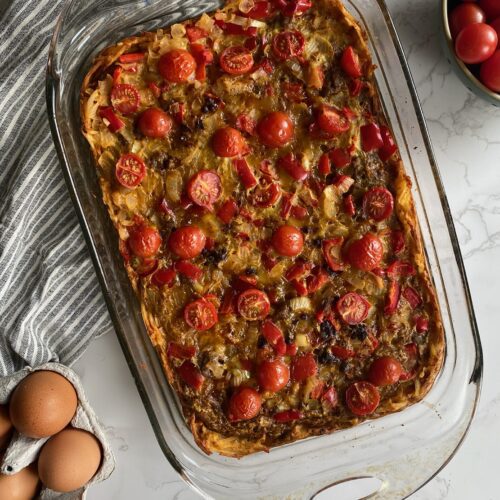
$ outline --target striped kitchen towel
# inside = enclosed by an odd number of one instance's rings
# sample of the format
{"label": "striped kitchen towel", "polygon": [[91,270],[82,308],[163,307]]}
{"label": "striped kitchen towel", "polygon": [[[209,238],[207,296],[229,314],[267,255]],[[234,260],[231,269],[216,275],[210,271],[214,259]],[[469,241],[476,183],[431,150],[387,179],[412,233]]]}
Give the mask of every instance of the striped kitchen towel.
{"label": "striped kitchen towel", "polygon": [[0,196],[0,375],[10,374],[26,365],[35,366],[52,360],[70,365],[84,350],[93,337],[111,330],[111,323],[60,168],[50,133],[45,104],[45,70],[50,39],[61,4],[60,0],[14,0],[4,9],[6,0],[0,0]]}

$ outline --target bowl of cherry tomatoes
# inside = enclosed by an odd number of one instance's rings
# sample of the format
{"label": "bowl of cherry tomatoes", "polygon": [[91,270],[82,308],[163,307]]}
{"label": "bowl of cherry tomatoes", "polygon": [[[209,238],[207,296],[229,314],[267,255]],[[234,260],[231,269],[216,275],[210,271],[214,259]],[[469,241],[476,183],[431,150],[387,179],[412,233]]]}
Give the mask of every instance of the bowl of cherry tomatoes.
{"label": "bowl of cherry tomatoes", "polygon": [[500,107],[500,0],[442,0],[442,13],[445,48],[449,60],[457,74],[466,86],[474,93],[495,105]]}

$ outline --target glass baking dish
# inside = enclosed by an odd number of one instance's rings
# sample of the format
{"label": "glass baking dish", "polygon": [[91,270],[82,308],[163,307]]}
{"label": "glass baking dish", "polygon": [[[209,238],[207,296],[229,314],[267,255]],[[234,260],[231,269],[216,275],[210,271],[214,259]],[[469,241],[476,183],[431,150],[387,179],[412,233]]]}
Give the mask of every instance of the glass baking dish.
{"label": "glass baking dish", "polygon": [[388,10],[382,0],[346,0],[346,6],[366,31],[377,68],[376,75],[382,101],[395,133],[407,171],[413,183],[413,192],[431,273],[435,283],[444,322],[447,346],[444,366],[432,389],[423,401],[403,411],[330,435],[312,438],[236,460],[215,455],[207,456],[195,445],[146,332],[137,302],[123,267],[116,235],[103,203],[89,149],[80,132],[79,93],[81,82],[94,56],[103,48],[129,35],[165,26],[216,8],[219,3],[209,0],[69,0],[64,6],[51,43],[47,75],[47,100],[51,129],[69,190],[79,217],[116,331],[160,445],[170,463],[188,483],[209,499],[273,497],[313,498],[318,492],[343,482],[365,477],[378,478],[378,489],[372,496],[386,499],[406,497],[430,480],[453,456],[469,428],[479,397],[482,369],[482,352],[463,264],[448,205],[414,86]]}

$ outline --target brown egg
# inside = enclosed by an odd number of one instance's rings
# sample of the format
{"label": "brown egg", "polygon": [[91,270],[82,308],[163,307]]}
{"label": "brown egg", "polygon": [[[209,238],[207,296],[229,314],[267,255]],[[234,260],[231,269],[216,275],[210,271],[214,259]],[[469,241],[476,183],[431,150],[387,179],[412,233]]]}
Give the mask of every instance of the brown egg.
{"label": "brown egg", "polygon": [[30,500],[35,498],[39,484],[39,478],[37,473],[36,464],[32,464],[13,475],[6,475],[0,474],[0,499],[5,500]]}
{"label": "brown egg", "polygon": [[73,386],[66,378],[59,374],[51,371],[37,371],[24,378],[15,389],[10,399],[9,407],[12,424],[20,433],[33,438],[39,438],[51,436],[62,430],[68,425],[75,413],[77,405],[77,395]]}
{"label": "brown egg", "polygon": [[11,421],[9,417],[9,411],[7,405],[0,405],[0,450],[4,450],[8,446],[10,439],[12,435],[13,427]]}
{"label": "brown egg", "polygon": [[91,433],[78,429],[69,428],[62,431],[48,440],[41,450],[38,461],[38,473],[44,485],[57,492],[68,492],[79,488],[86,484],[94,475],[99,467],[102,455],[99,441]]}

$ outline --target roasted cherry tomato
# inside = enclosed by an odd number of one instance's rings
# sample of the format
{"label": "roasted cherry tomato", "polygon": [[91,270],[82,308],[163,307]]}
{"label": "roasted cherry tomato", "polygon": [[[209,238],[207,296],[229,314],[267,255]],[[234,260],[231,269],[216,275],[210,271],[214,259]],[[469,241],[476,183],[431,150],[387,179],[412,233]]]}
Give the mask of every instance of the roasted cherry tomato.
{"label": "roasted cherry tomato", "polygon": [[366,216],[377,222],[387,219],[393,213],[394,201],[393,196],[389,190],[383,187],[374,187],[365,192],[363,199],[363,210]]}
{"label": "roasted cherry tomato", "polygon": [[302,252],[304,241],[302,232],[296,227],[288,225],[282,225],[274,233],[272,237],[272,244],[275,251],[280,255],[288,257],[293,257],[298,255]]}
{"label": "roasted cherry tomato", "polygon": [[347,250],[347,257],[350,264],[359,269],[366,271],[370,271],[380,266],[383,256],[383,246],[379,237],[372,233],[367,233],[359,239],[352,242]]}
{"label": "roasted cherry tomato", "polygon": [[253,194],[253,204],[259,207],[265,208],[273,206],[278,202],[281,196],[281,189],[278,183],[272,182],[264,186],[257,188]]}
{"label": "roasted cherry tomato", "polygon": [[162,243],[162,239],[157,229],[147,225],[140,225],[132,230],[129,237],[128,242],[129,247],[133,254],[142,258],[148,258],[154,256],[158,251]]}
{"label": "roasted cherry tomato", "polygon": [[112,86],[111,95],[111,101],[113,108],[124,115],[128,115],[137,111],[140,103],[140,96],[136,87],[131,84],[116,84]]}
{"label": "roasted cherry tomato", "polygon": [[290,371],[288,366],[282,361],[277,359],[272,361],[266,360],[261,363],[258,369],[257,378],[260,388],[265,391],[278,392],[286,386],[290,378]]}
{"label": "roasted cherry tomato", "polygon": [[205,378],[201,373],[198,367],[197,367],[190,361],[186,360],[177,368],[177,372],[180,377],[185,383],[191,387],[196,391],[198,391],[202,388]]}
{"label": "roasted cherry tomato", "polygon": [[243,113],[238,115],[235,122],[235,125],[238,130],[245,132],[250,135],[255,135],[256,130],[257,122],[247,114]]}
{"label": "roasted cherry tomato", "polygon": [[137,155],[133,153],[128,153],[121,156],[116,164],[115,175],[120,184],[125,187],[131,189],[139,185],[146,175],[146,166],[142,159]]}
{"label": "roasted cherry tomato", "polygon": [[227,199],[222,205],[217,212],[217,216],[226,224],[229,224],[234,217],[238,211],[238,207],[234,199]]}
{"label": "roasted cherry tomato", "polygon": [[261,409],[262,399],[259,393],[254,389],[247,387],[242,387],[244,388],[237,389],[230,398],[228,408],[228,418],[230,422],[233,422],[252,419],[258,415]]}
{"label": "roasted cherry tomato", "polygon": [[237,129],[230,127],[225,127],[217,130],[212,137],[212,147],[215,154],[220,157],[225,157],[229,158],[245,154],[248,152],[248,146],[246,141],[242,134]]}
{"label": "roasted cherry tomato", "polygon": [[187,185],[187,192],[191,200],[196,204],[211,210],[213,209],[213,204],[217,202],[221,195],[222,191],[222,187],[220,177],[215,171],[209,170],[201,170],[190,178]]}
{"label": "roasted cherry tomato", "polygon": [[294,133],[294,124],[290,117],[285,112],[271,112],[262,118],[258,124],[257,129],[258,134],[262,143],[267,146],[273,148],[277,148],[285,146],[293,139]]}
{"label": "roasted cherry tomato", "polygon": [[198,226],[183,226],[172,232],[168,241],[169,249],[179,257],[183,259],[190,259],[199,255],[205,247],[206,241],[206,237],[203,231]]}
{"label": "roasted cherry tomato", "polygon": [[269,313],[270,309],[270,302],[267,294],[257,289],[248,289],[240,294],[237,301],[237,310],[244,319],[251,321],[264,319]]}
{"label": "roasted cherry tomato", "polygon": [[276,58],[284,61],[300,55],[303,53],[305,46],[305,37],[298,31],[286,31],[277,34],[274,38],[272,44],[272,51]]}
{"label": "roasted cherry tomato", "polygon": [[495,92],[500,92],[500,50],[497,50],[489,59],[482,63],[480,70],[480,78],[483,84],[491,90]]}
{"label": "roasted cherry tomato", "polygon": [[344,268],[343,262],[342,264],[341,250],[344,239],[341,237],[335,237],[337,238],[328,239],[323,241],[322,248],[324,257],[329,267],[334,271],[342,271]]}
{"label": "roasted cherry tomato", "polygon": [[500,2],[497,0],[479,0],[479,4],[485,13],[488,20],[492,20],[500,16]]}
{"label": "roasted cherry tomato", "polygon": [[182,83],[194,78],[194,74],[197,66],[194,58],[187,50],[181,49],[174,49],[160,56],[158,65],[158,69],[163,78],[168,81],[174,83]]}
{"label": "roasted cherry tomato", "polygon": [[345,73],[349,76],[353,78],[358,78],[362,76],[362,70],[361,65],[358,54],[352,46],[348,46],[343,52],[341,57],[340,64]]}
{"label": "roasted cherry tomato", "polygon": [[468,2],[469,3],[462,3],[453,9],[449,16],[449,25],[451,34],[453,39],[460,33],[460,31],[468,25],[478,23],[483,23],[487,20],[484,11],[476,4]]}
{"label": "roasted cherry tomato", "polygon": [[358,416],[364,416],[374,413],[380,402],[380,395],[378,390],[372,383],[365,381],[359,381],[350,385],[346,391],[346,404],[352,413]]}
{"label": "roasted cherry tomato", "polygon": [[205,331],[213,327],[218,321],[217,311],[213,303],[209,300],[205,298],[200,298],[186,305],[184,309],[184,318],[187,324],[192,328],[198,331]]}
{"label": "roasted cherry tomato", "polygon": [[386,386],[398,382],[403,371],[403,368],[400,362],[392,356],[382,356],[382,357],[375,359],[371,365],[368,374],[368,378],[370,382],[376,386]]}
{"label": "roasted cherry tomato", "polygon": [[330,135],[336,135],[347,131],[350,127],[350,121],[342,112],[330,106],[323,105],[318,110],[316,114],[316,122],[320,129]]}
{"label": "roasted cherry tomato", "polygon": [[312,353],[311,352],[295,357],[292,362],[291,375],[292,380],[296,381],[300,381],[304,380],[309,377],[316,376],[318,369],[316,361]]}
{"label": "roasted cherry tomato", "polygon": [[498,43],[498,37],[496,31],[490,26],[484,23],[479,23],[466,26],[458,35],[455,42],[455,50],[459,59],[468,64],[476,64],[484,62],[494,53]]}
{"label": "roasted cherry tomato", "polygon": [[349,292],[342,296],[336,303],[336,310],[343,320],[348,324],[352,325],[360,323],[365,320],[368,315],[371,304],[362,296],[355,292]]}
{"label": "roasted cherry tomato", "polygon": [[242,46],[232,46],[225,49],[220,56],[219,62],[223,71],[232,75],[242,75],[249,72],[252,68],[254,64],[253,55],[249,50]]}
{"label": "roasted cherry tomato", "polygon": [[360,130],[361,140],[361,144],[363,151],[368,152],[380,149],[384,144],[381,132],[379,125],[374,123],[371,123],[361,126]]}
{"label": "roasted cherry tomato", "polygon": [[171,130],[173,125],[173,120],[169,115],[162,110],[156,107],[152,107],[142,112],[138,119],[138,126],[143,135],[152,138],[163,138],[167,136]]}

